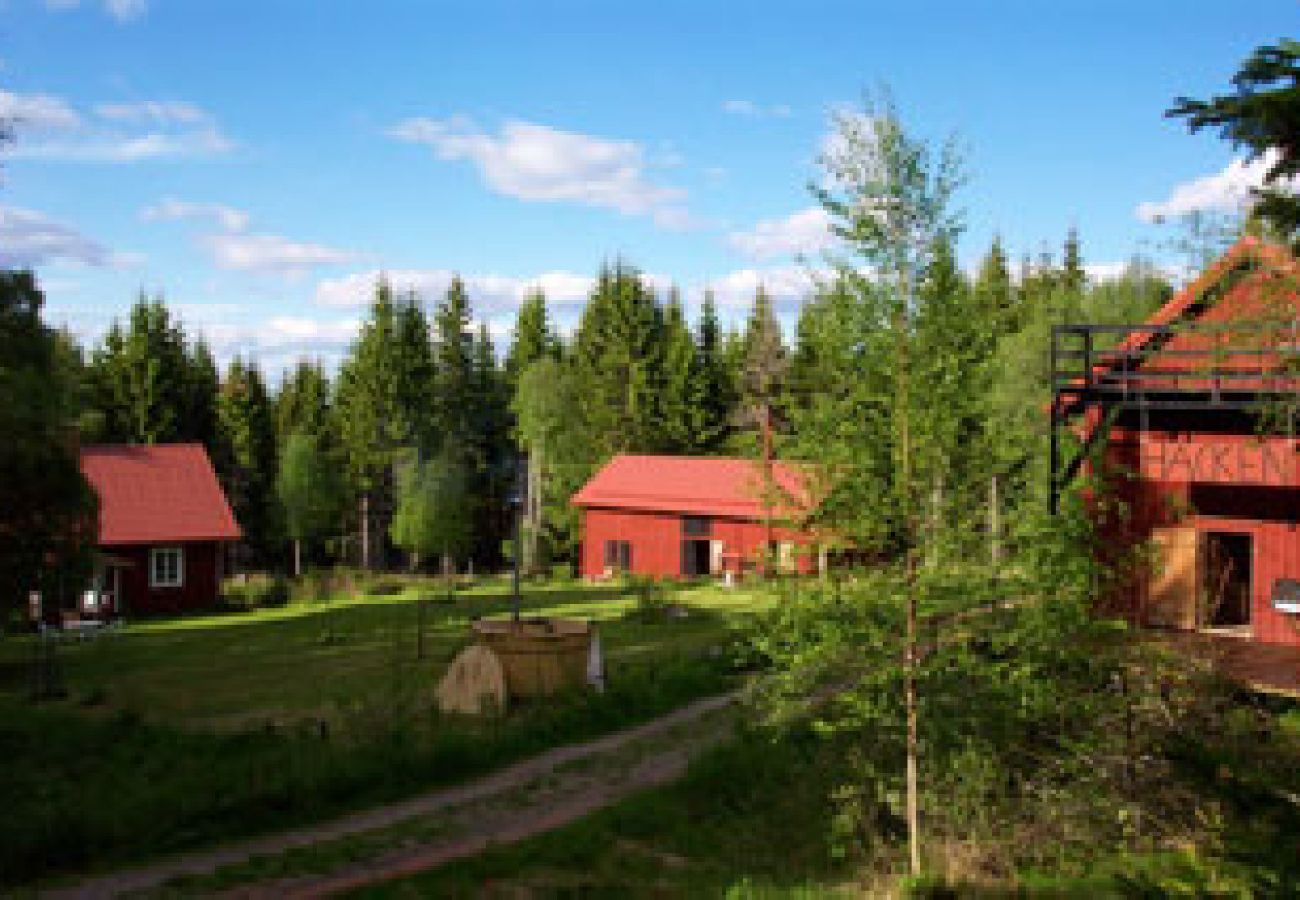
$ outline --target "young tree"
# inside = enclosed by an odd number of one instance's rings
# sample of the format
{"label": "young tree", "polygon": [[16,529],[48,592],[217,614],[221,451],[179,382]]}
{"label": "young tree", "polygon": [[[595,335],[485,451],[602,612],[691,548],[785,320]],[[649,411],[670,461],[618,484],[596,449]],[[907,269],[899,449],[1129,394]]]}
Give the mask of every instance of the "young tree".
{"label": "young tree", "polygon": [[757,453],[761,466],[766,548],[769,553],[773,545],[773,511],[779,500],[773,469],[775,449],[776,414],[783,394],[789,362],[779,324],[775,317],[770,296],[760,284],[756,292],[753,306],[744,337],[745,350],[741,378],[741,395],[737,410],[740,424],[758,432]]}
{"label": "young tree", "polygon": [[301,577],[303,545],[323,538],[337,525],[343,502],[343,489],[339,471],[317,435],[307,430],[297,430],[282,439],[281,452],[275,484],[276,494],[284,513],[285,531],[294,544],[294,576]]}
{"label": "young tree", "polygon": [[75,358],[70,344],[61,346],[60,336],[42,322],[43,296],[31,272],[0,272],[0,405],[0,504],[0,621],[6,620],[30,590],[47,590],[58,584],[57,573],[67,573],[70,586],[89,570],[89,553],[95,542],[97,500],[81,474],[73,430],[77,414]]}
{"label": "young tree", "polygon": [[391,536],[395,544],[411,553],[414,564],[418,566],[420,558],[437,554],[442,556],[444,572],[453,568],[455,557],[469,549],[472,536],[472,514],[465,469],[455,455],[443,454],[434,460],[414,463],[405,468],[399,482],[399,502],[391,526]]}
{"label": "young tree", "polygon": [[[930,267],[936,247],[953,242],[961,227],[960,216],[951,210],[952,197],[966,179],[955,141],[947,141],[935,156],[929,144],[907,132],[891,100],[887,97],[859,112],[841,112],[835,116],[835,139],[823,158],[827,181],[812,188],[832,220],[832,232],[872,271],[887,290],[883,298],[891,341],[892,409],[894,472],[890,488],[900,513],[901,536],[905,552],[905,595],[904,702],[906,721],[906,788],[910,862],[913,873],[920,871],[917,669],[918,665],[916,551],[924,538],[919,521],[921,492],[930,486],[943,456],[933,434],[916,430],[915,406],[926,390],[924,362],[916,357],[915,326],[919,302],[917,285]],[[843,262],[844,276],[854,278],[857,269]]]}

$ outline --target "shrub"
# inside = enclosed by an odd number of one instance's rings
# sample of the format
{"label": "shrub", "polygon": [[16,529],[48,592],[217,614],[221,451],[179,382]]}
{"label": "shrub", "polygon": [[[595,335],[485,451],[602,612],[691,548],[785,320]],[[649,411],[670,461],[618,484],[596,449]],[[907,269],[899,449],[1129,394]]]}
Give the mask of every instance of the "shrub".
{"label": "shrub", "polygon": [[223,582],[221,593],[224,604],[235,609],[249,610],[286,605],[290,598],[290,588],[287,580],[280,576],[261,573],[235,575]]}

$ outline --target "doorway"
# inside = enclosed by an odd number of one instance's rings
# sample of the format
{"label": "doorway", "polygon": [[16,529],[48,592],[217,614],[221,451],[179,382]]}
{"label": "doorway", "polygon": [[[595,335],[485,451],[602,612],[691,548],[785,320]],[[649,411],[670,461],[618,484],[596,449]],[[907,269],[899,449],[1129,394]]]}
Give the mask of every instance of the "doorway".
{"label": "doorway", "polygon": [[682,557],[681,574],[686,577],[697,577],[711,574],[712,548],[712,541],[705,539],[684,539],[682,543]]}
{"label": "doorway", "polygon": [[1205,532],[1204,537],[1204,557],[1202,593],[1204,601],[1204,626],[1210,628],[1247,628],[1251,622],[1252,571],[1253,543],[1250,534],[1223,532]]}

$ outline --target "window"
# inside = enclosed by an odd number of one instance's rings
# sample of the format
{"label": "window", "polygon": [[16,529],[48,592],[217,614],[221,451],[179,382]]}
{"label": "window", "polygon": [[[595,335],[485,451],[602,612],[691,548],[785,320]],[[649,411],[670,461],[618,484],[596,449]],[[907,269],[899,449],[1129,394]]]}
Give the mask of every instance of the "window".
{"label": "window", "polygon": [[632,562],[631,543],[625,540],[606,540],[605,547],[604,564],[606,568],[624,572],[630,571]]}
{"label": "window", "polygon": [[711,533],[711,519],[704,517],[686,517],[682,519],[683,535],[689,537],[708,537]]}
{"label": "window", "polygon": [[151,587],[157,588],[180,587],[183,583],[183,552],[181,548],[175,547],[155,548],[151,551],[149,574]]}

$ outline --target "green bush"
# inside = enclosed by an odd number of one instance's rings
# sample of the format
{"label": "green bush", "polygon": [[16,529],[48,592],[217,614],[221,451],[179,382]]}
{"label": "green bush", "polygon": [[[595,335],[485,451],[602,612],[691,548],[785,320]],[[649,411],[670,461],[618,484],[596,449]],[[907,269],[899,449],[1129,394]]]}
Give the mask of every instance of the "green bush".
{"label": "green bush", "polygon": [[222,584],[221,595],[224,604],[234,609],[249,610],[271,607],[282,606],[289,602],[291,593],[288,581],[280,576],[261,573],[236,575],[226,579]]}

